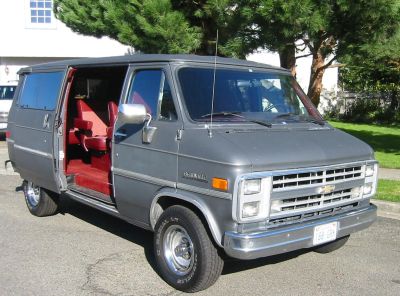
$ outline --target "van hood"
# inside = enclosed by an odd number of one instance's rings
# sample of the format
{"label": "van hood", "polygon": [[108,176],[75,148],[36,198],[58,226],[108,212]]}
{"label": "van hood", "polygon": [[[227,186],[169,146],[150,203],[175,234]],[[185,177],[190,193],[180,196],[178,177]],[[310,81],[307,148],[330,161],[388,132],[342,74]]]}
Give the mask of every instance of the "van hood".
{"label": "van hood", "polygon": [[370,146],[358,139],[337,129],[327,127],[317,129],[274,129],[238,130],[225,130],[224,132],[218,131],[215,136],[223,137],[236,152],[240,150],[250,163],[254,172],[260,171],[286,169],[346,163],[357,161],[369,160],[374,158],[374,153]]}

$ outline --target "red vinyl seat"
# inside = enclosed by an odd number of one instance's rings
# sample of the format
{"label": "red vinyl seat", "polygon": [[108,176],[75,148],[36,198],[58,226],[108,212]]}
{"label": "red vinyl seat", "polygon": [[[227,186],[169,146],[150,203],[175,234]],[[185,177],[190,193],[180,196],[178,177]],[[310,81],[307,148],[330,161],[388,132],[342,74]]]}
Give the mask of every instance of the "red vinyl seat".
{"label": "red vinyl seat", "polygon": [[111,100],[108,104],[108,109],[109,123],[109,127],[107,127],[107,137],[110,141],[112,139],[114,126],[117,119],[118,111],[118,107],[116,103],[112,101]]}
{"label": "red vinyl seat", "polygon": [[75,127],[81,130],[80,136],[80,140],[81,144],[86,151],[90,150],[105,151],[107,150],[107,126],[85,101],[80,98],[77,102],[77,109],[78,117],[74,119],[74,123]]}

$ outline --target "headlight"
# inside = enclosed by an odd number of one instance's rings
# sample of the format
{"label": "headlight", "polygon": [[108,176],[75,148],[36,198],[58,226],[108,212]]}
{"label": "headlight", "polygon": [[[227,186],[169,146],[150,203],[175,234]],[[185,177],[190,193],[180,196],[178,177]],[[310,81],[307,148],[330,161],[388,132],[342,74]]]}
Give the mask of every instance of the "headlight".
{"label": "headlight", "polygon": [[244,177],[239,180],[236,186],[235,200],[232,211],[234,220],[240,223],[261,221],[267,219],[269,215],[270,203],[271,182],[271,177],[259,178],[248,178]]}
{"label": "headlight", "polygon": [[260,193],[261,189],[261,179],[251,179],[247,180],[244,180],[243,186],[243,190],[245,195],[249,195],[253,194]]}
{"label": "headlight", "polygon": [[371,198],[376,192],[378,176],[378,165],[377,161],[372,163],[370,162],[366,164],[365,169],[365,183],[362,189],[363,198]]}
{"label": "headlight", "polygon": [[244,203],[242,209],[242,217],[245,218],[257,216],[259,213],[259,208],[260,202],[258,201],[254,201],[256,202],[252,202]]}
{"label": "headlight", "polygon": [[365,184],[363,188],[363,193],[364,195],[368,195],[372,192],[373,188],[373,183],[367,183],[369,184]]}
{"label": "headlight", "polygon": [[373,176],[375,171],[374,166],[375,165],[367,165],[365,171],[365,176],[368,177]]}

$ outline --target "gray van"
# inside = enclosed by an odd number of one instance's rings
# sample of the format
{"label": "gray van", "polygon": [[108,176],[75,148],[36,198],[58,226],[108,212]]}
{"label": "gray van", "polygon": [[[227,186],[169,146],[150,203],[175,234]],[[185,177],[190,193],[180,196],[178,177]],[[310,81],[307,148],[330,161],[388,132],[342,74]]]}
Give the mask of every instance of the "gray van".
{"label": "gray van", "polygon": [[378,166],[372,149],[361,141],[328,125],[287,70],[243,60],[185,55],[137,55],[120,57],[72,60],[38,65],[22,69],[18,86],[9,117],[7,139],[10,159],[14,168],[24,180],[24,194],[29,211],[36,216],[54,215],[57,211],[60,195],[68,197],[154,232],[154,251],[159,273],[167,283],[179,290],[193,292],[205,289],[215,283],[221,273],[226,258],[253,259],[308,248],[321,253],[330,252],[344,246],[351,233],[367,228],[376,218],[376,207],[369,202],[376,191]]}

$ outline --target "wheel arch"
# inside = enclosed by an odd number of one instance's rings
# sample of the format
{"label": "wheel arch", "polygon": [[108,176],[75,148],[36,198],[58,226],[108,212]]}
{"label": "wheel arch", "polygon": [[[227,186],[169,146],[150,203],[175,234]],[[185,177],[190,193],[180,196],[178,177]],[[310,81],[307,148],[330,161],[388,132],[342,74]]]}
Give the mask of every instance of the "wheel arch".
{"label": "wheel arch", "polygon": [[171,206],[177,205],[181,205],[186,207],[190,209],[196,213],[202,221],[209,232],[213,238],[215,242],[219,247],[223,247],[223,234],[209,207],[203,200],[201,197],[193,193],[181,190],[165,188],[160,190],[153,200],[151,205],[150,212],[150,226],[153,231],[158,220],[163,210]]}

